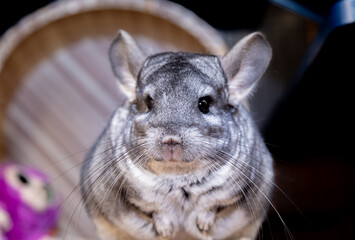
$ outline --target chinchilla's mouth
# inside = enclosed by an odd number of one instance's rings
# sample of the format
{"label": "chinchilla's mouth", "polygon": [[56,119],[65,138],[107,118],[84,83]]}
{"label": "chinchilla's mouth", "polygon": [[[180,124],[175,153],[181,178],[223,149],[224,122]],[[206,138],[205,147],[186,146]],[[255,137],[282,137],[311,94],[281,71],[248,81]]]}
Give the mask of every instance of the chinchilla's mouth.
{"label": "chinchilla's mouth", "polygon": [[152,172],[159,175],[160,174],[184,174],[196,171],[196,169],[200,168],[201,167],[198,163],[198,161],[182,159],[183,160],[178,161],[174,159],[170,160],[165,160],[162,158],[157,158],[151,160],[147,162],[147,168]]}
{"label": "chinchilla's mouth", "polygon": [[177,164],[182,163],[180,164],[189,163],[196,160],[194,159],[183,158],[181,159],[177,159],[173,157],[169,158],[160,157],[156,158],[152,158],[153,161],[155,161],[167,164],[171,163],[172,164]]}

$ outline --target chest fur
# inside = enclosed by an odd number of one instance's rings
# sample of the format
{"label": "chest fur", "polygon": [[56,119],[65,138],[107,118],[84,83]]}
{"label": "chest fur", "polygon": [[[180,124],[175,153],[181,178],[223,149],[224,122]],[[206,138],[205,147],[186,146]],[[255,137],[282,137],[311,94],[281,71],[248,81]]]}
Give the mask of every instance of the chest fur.
{"label": "chest fur", "polygon": [[[149,174],[151,173],[143,172],[132,165],[128,174],[129,184],[134,193],[129,195],[127,200],[146,213],[164,211],[183,218],[192,211],[197,205],[201,205],[202,200],[209,199],[213,202],[215,198],[212,189],[220,189],[217,195],[222,191],[224,191],[222,186],[226,184],[227,178],[223,179],[217,172],[218,178],[217,178],[207,170],[205,171],[202,170],[188,176],[179,176],[167,178],[162,178]],[[226,174],[227,177],[230,174]]]}
{"label": "chest fur", "polygon": [[170,189],[167,192],[162,189],[162,191],[158,191],[150,189],[140,189],[139,197],[133,196],[128,199],[127,200],[141,211],[150,214],[150,213],[163,212],[171,216],[175,216],[176,220],[181,221],[187,217],[198,203],[201,196],[197,193],[193,192],[189,186],[179,187],[180,188]]}

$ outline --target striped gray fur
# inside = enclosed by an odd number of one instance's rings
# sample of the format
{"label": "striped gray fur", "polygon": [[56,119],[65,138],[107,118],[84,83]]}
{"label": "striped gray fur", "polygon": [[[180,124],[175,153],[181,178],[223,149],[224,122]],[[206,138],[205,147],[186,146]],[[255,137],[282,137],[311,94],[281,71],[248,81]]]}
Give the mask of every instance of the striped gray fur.
{"label": "striped gray fur", "polygon": [[121,31],[111,47],[110,54],[111,62],[114,72],[127,94],[127,100],[124,105],[118,108],[85,160],[81,177],[81,185],[84,201],[89,214],[96,225],[99,237],[106,240],[127,239],[179,239],[179,233],[184,232],[194,239],[254,239],[265,216],[270,200],[273,183],[272,159],[247,110],[242,103],[264,72],[270,60],[271,54],[269,45],[260,33],[254,33],[244,38],[223,58],[209,55],[186,53],[162,53],[145,58],[136,45],[133,39],[125,32]]}

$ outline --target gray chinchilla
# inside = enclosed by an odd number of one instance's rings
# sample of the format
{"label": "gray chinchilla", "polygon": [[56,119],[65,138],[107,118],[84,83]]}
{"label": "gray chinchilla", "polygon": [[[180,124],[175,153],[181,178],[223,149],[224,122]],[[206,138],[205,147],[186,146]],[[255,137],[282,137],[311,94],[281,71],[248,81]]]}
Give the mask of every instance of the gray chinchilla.
{"label": "gray chinchilla", "polygon": [[255,239],[266,214],[270,201],[273,183],[273,172],[272,159],[243,102],[250,93],[267,68],[271,58],[271,48],[261,33],[253,33],[245,37],[234,46],[224,57],[202,54],[167,52],[145,57],[131,36],[126,31],[120,31],[110,48],[110,59],[114,73],[118,79],[118,83],[127,96],[126,102],[116,110],[103,132],[85,160],[81,177],[81,189],[87,210],[97,229],[98,235],[102,240],[143,239]]}

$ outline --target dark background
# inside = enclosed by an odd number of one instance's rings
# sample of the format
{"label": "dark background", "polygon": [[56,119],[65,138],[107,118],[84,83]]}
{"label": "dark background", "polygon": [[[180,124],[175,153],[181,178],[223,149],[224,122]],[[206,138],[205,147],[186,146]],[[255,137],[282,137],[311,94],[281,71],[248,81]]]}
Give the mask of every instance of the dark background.
{"label": "dark background", "polygon": [[[277,171],[277,184],[283,191],[275,190],[274,203],[295,239],[355,239],[355,204],[354,141],[353,101],[354,91],[353,87],[355,63],[353,59],[355,55],[355,28],[354,23],[334,29],[324,37],[324,41],[314,59],[302,71],[307,54],[312,51],[312,38],[298,66],[288,79],[283,79],[285,85],[280,98],[273,107],[261,129],[267,144],[275,158],[275,167]],[[268,16],[267,12],[273,1],[199,1],[177,0],[173,1],[184,5],[221,32],[250,31],[258,30]],[[6,1],[1,4],[0,35],[24,16],[52,1]],[[317,26],[315,36],[320,33],[326,23],[327,17],[335,0],[313,1],[299,0],[297,1],[284,1],[298,4],[319,17],[317,22],[312,24]],[[275,211],[271,209],[267,220],[259,239],[288,239],[284,227]],[[280,10],[298,15],[301,21],[312,21],[307,14],[277,5]],[[300,36],[309,40],[309,36]]]}
{"label": "dark background", "polygon": [[53,1],[45,0],[33,0],[31,1],[2,1],[0,7],[0,34],[2,34],[9,28],[15,24],[24,16],[29,14]]}

